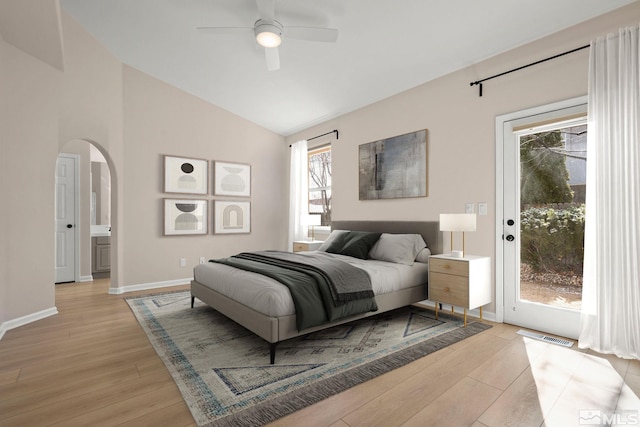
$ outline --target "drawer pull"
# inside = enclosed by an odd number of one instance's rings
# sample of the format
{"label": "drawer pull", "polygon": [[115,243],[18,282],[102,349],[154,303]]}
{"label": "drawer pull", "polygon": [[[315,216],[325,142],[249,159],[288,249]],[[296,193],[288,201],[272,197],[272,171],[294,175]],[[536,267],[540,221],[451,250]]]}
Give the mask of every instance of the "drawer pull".
{"label": "drawer pull", "polygon": [[447,269],[451,268],[449,264],[445,264],[444,263],[443,268]]}
{"label": "drawer pull", "polygon": [[450,288],[449,287],[445,287],[444,290],[446,292],[450,292]]}

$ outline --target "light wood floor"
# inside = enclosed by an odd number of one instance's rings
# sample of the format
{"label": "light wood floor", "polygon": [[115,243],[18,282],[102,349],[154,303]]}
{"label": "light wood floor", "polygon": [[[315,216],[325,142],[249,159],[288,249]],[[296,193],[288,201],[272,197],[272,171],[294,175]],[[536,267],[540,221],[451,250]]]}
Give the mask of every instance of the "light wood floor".
{"label": "light wood floor", "polygon": [[[607,416],[627,416],[631,422],[640,410],[640,360],[629,361],[527,339],[517,334],[519,328],[495,323],[491,329],[282,419],[272,425],[281,426],[450,426],[566,426],[579,425],[580,416],[596,415],[580,411],[598,410]],[[195,426],[194,421],[176,386],[121,296],[107,295],[108,280],[90,283],[56,285],[57,315],[7,332],[0,342],[0,426]]]}

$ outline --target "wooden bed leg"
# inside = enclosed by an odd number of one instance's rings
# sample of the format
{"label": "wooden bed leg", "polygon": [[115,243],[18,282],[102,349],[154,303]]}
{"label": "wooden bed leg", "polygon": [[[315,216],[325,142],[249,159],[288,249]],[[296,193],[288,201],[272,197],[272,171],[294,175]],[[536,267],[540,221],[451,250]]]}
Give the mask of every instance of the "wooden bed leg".
{"label": "wooden bed leg", "polygon": [[270,343],[270,364],[272,364],[272,366],[275,362],[276,348],[277,343]]}
{"label": "wooden bed leg", "polygon": [[194,308],[195,297],[193,296],[191,296],[191,308]]}

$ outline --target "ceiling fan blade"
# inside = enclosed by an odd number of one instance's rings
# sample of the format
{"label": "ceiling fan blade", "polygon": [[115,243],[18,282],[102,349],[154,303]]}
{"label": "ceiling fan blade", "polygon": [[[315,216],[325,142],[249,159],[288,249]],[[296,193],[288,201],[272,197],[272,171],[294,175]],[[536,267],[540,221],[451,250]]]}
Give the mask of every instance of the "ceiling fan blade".
{"label": "ceiling fan blade", "polygon": [[261,19],[271,22],[275,19],[275,0],[256,0],[258,11]]}
{"label": "ceiling fan blade", "polygon": [[265,48],[265,55],[267,67],[268,70],[271,71],[280,70],[280,65],[279,52],[277,47],[272,48]]}
{"label": "ceiling fan blade", "polygon": [[284,36],[287,38],[310,41],[325,42],[337,42],[338,30],[333,28],[311,27],[291,27],[287,26],[284,30]]}
{"label": "ceiling fan blade", "polygon": [[213,34],[229,34],[246,32],[253,31],[253,27],[196,27],[197,30],[202,33]]}

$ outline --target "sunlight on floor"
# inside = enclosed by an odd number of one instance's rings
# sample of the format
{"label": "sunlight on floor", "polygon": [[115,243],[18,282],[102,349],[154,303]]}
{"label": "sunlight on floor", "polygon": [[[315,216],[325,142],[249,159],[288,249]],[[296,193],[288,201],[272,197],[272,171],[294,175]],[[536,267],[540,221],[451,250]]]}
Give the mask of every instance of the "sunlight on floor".
{"label": "sunlight on floor", "polygon": [[[623,378],[607,358],[551,344],[544,352],[539,352],[539,344],[528,338],[523,338],[529,359],[531,372],[534,382],[545,426],[597,425],[640,425],[640,399],[625,382]],[[619,359],[621,365],[628,366],[628,361]]]}

